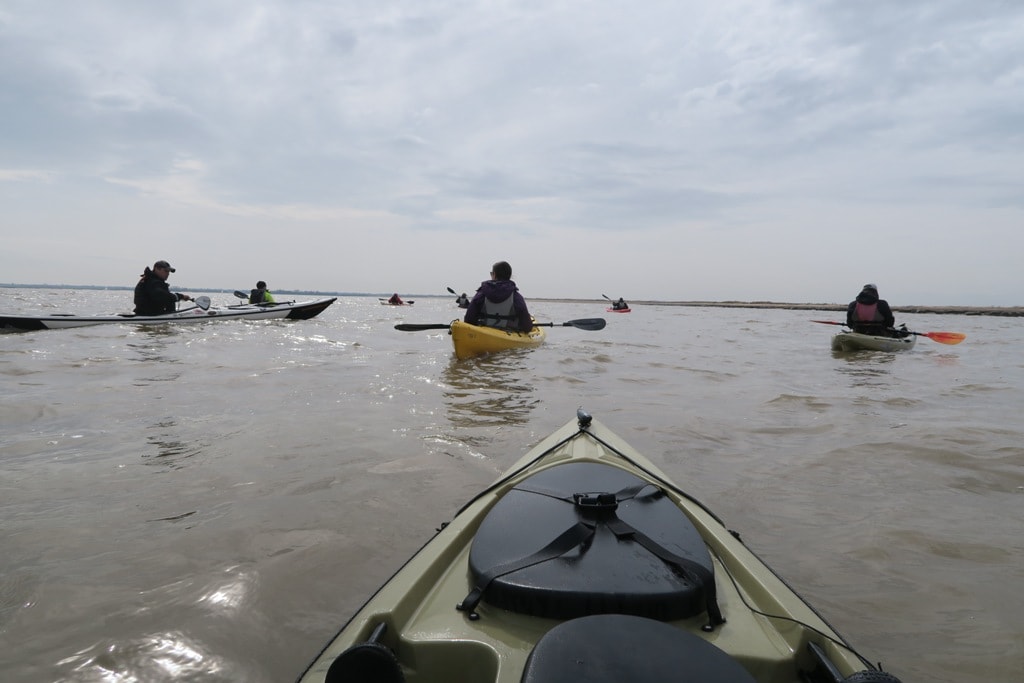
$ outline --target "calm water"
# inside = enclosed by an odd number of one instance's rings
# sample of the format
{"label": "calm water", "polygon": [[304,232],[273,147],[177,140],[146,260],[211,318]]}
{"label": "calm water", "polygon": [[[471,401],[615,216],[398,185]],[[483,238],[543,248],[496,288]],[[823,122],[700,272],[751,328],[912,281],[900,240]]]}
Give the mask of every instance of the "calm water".
{"label": "calm water", "polygon": [[[628,314],[606,314],[602,304],[533,303],[533,313],[544,322],[605,315],[609,326],[601,332],[555,327],[541,349],[456,362],[446,332],[395,332],[396,322],[447,322],[459,314],[451,299],[421,299],[412,307],[383,307],[372,297],[348,297],[312,321],[225,322],[167,329],[114,326],[0,335],[0,501],[0,670],[4,681],[291,681],[354,609],[470,497],[539,440],[585,407],[712,508],[868,657],[910,682],[1019,681],[1024,664],[1024,433],[1019,414],[1024,401],[1024,318],[900,315],[912,330],[965,332],[968,341],[951,347],[923,338],[905,354],[832,354],[827,343],[835,328],[809,323],[836,313],[643,306]],[[107,313],[127,310],[130,292],[72,292],[0,289],[1,311]],[[211,294],[215,304],[235,303],[228,294]]]}

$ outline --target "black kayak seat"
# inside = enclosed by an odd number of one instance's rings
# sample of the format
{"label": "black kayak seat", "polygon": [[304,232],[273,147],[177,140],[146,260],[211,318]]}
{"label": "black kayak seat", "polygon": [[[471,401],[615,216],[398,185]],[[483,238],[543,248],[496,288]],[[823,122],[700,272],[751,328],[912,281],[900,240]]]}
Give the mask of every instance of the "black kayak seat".
{"label": "black kayak seat", "polygon": [[567,621],[556,626],[539,639],[528,658],[521,679],[521,683],[567,683],[573,681],[597,683],[756,683],[755,679],[738,661],[699,636],[655,620],[628,615],[607,614],[584,617]]}
{"label": "black kayak seat", "polygon": [[[714,590],[713,565],[707,547],[690,520],[661,489],[625,470],[603,463],[571,462],[545,469],[523,480],[498,501],[483,520],[471,547],[469,565],[476,599],[514,612],[548,618],[569,619],[596,614],[628,614],[665,621],[689,618],[703,613],[707,605],[705,584],[710,583],[711,596]],[[610,501],[607,513],[590,513],[583,501]],[[646,546],[614,529],[622,526],[640,533],[648,542]],[[662,558],[670,553],[700,572],[686,571]],[[575,547],[556,547],[564,537]],[[472,598],[459,609],[472,608]],[[694,580],[698,572],[705,580]]]}

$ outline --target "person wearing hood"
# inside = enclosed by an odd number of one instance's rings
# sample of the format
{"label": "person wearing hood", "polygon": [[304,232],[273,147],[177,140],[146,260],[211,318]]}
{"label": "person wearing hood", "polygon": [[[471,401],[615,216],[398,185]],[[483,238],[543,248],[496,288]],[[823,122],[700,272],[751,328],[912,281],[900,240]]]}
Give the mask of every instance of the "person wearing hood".
{"label": "person wearing hood", "polygon": [[136,315],[152,316],[176,312],[176,305],[179,300],[192,301],[192,297],[182,293],[172,293],[167,282],[169,274],[176,271],[166,260],[160,260],[155,262],[152,268],[146,267],[134,289],[134,311]]}
{"label": "person wearing hood", "polygon": [[847,325],[855,332],[877,336],[898,336],[897,331],[893,329],[895,324],[894,316],[887,301],[879,298],[877,286],[869,283],[863,286],[862,290],[848,306],[847,313]]}
{"label": "person wearing hood", "polygon": [[520,293],[515,282],[511,280],[512,272],[511,266],[507,262],[501,261],[493,265],[490,280],[482,282],[469,304],[463,320],[467,323],[477,325],[528,332],[533,328],[534,324],[524,299]]}

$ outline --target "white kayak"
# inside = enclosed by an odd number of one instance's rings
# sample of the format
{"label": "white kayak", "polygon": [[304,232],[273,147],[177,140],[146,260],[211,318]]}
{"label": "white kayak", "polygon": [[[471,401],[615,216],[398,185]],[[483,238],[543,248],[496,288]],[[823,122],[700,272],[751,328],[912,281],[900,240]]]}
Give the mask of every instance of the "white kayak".
{"label": "white kayak", "polygon": [[831,342],[831,349],[837,351],[846,351],[869,350],[892,352],[912,349],[915,345],[917,336],[913,334],[903,337],[875,336],[849,331],[843,331],[833,336]]}
{"label": "white kayak", "polygon": [[168,314],[152,316],[143,316],[130,313],[91,316],[70,314],[30,315],[0,315],[0,331],[8,332],[71,328],[109,324],[159,325],[170,324],[183,324],[222,320],[310,319],[316,316],[336,301],[336,297],[304,301],[293,301],[257,304],[240,304],[223,307],[213,307],[209,305],[209,297],[201,296],[196,298],[196,304]]}

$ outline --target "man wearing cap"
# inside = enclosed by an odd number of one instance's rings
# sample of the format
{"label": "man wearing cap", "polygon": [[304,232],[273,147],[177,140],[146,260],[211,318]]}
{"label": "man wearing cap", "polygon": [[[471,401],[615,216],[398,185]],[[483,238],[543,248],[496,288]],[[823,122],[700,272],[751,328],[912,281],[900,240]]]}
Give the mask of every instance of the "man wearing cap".
{"label": "man wearing cap", "polygon": [[877,336],[896,336],[894,316],[887,301],[879,298],[877,286],[869,283],[863,286],[862,290],[849,305],[847,311],[847,325],[855,332]]}
{"label": "man wearing cap", "polygon": [[179,300],[191,301],[193,297],[180,293],[172,293],[166,281],[170,273],[175,271],[166,260],[158,260],[151,269],[147,266],[135,288],[134,293],[135,314],[148,316],[172,313],[176,310],[176,305]]}

